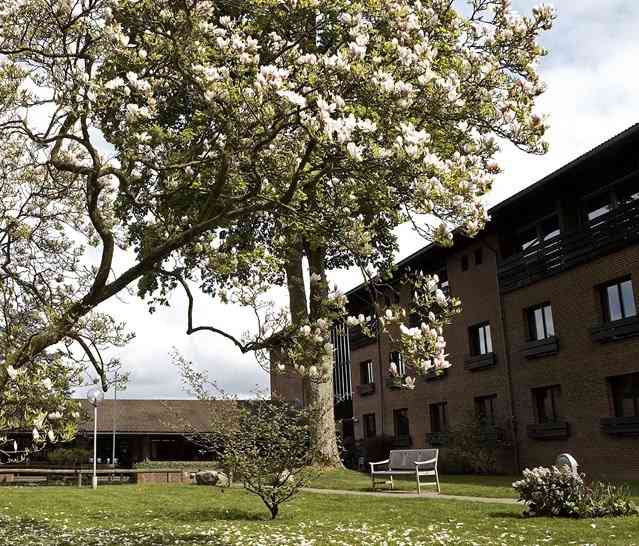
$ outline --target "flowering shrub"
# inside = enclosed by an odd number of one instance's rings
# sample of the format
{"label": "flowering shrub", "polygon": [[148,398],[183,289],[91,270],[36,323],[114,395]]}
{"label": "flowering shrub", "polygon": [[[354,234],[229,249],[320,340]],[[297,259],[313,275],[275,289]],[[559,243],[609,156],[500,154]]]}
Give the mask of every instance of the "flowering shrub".
{"label": "flowering shrub", "polygon": [[519,494],[519,500],[525,502],[528,508],[525,514],[532,516],[542,516],[586,518],[629,515],[638,513],[636,507],[630,500],[627,492],[623,487],[597,482],[589,488],[584,482],[584,475],[573,474],[568,468],[553,468],[539,467],[532,469],[525,469],[523,473],[523,479],[512,484]]}
{"label": "flowering shrub", "polygon": [[513,483],[513,487],[519,494],[519,500],[525,502],[528,508],[526,514],[533,516],[546,515],[550,516],[579,517],[585,489],[584,481],[582,476],[573,474],[570,470],[563,468],[552,467],[539,467],[532,469],[525,469],[523,473],[523,479]]}

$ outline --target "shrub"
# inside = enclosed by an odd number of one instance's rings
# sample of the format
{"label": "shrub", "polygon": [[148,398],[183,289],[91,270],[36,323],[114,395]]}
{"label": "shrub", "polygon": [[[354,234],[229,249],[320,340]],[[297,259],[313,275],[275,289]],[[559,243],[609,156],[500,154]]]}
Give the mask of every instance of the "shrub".
{"label": "shrub", "polygon": [[61,466],[77,466],[88,462],[91,455],[91,450],[80,448],[58,448],[48,453],[47,458],[51,464]]}
{"label": "shrub", "polygon": [[576,475],[566,468],[553,468],[539,467],[532,469],[525,469],[523,473],[523,479],[513,483],[513,487],[519,494],[519,500],[527,503],[527,510],[526,515],[537,516],[545,515],[550,516],[579,517],[582,498],[585,493],[585,489],[582,476]]}
{"label": "shrub", "polygon": [[229,427],[226,431],[221,459],[223,468],[235,479],[240,479],[247,491],[259,497],[268,508],[273,519],[277,516],[281,504],[291,499],[317,476],[317,470],[310,467],[313,461],[311,424],[316,415],[311,408],[298,409],[284,402],[260,400],[243,403],[240,409],[237,427]]}
{"label": "shrub", "polygon": [[519,494],[519,500],[527,504],[525,515],[534,516],[542,516],[586,518],[629,515],[637,513],[636,508],[630,499],[625,488],[596,481],[590,488],[585,484],[583,475],[575,475],[567,467],[558,468],[554,466],[550,468],[538,467],[532,470],[526,469],[523,473],[523,479],[512,484]]}
{"label": "shrub", "polygon": [[462,473],[487,474],[496,474],[499,469],[499,456],[509,451],[513,445],[506,439],[505,427],[489,425],[473,415],[451,427],[448,432],[446,445],[448,449],[446,454],[447,464],[450,472],[451,467]]}
{"label": "shrub", "polygon": [[622,516],[633,515],[637,513],[637,509],[633,502],[629,498],[630,493],[628,488],[624,486],[619,486],[602,482],[595,482],[592,486],[587,489],[587,493],[583,500],[581,509],[583,517],[589,517],[591,518],[613,516]]}

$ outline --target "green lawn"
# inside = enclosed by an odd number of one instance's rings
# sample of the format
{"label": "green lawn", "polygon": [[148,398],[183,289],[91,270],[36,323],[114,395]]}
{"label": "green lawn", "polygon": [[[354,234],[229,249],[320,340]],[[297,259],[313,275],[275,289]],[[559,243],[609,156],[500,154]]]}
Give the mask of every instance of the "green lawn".
{"label": "green lawn", "polygon": [[446,544],[482,545],[585,544],[604,546],[639,546],[639,517],[618,519],[574,520],[520,517],[521,507],[515,506],[432,499],[364,497],[306,493],[284,507],[280,518],[271,522],[259,500],[238,489],[224,490],[190,485],[101,486],[97,491],[68,487],[16,488],[4,487],[0,489],[0,545],[24,546],[173,545],[201,545],[205,544],[254,546],[303,545],[423,545]]}
{"label": "green lawn", "polygon": [[[511,476],[446,475],[440,477],[441,494],[490,497],[497,498],[518,498],[512,486],[512,482],[519,478]],[[369,474],[346,469],[325,471],[312,485],[312,487],[324,489],[336,489],[360,491],[372,491],[371,480]],[[394,477],[394,489],[401,491],[411,491],[416,492],[416,481],[412,478],[402,478]],[[422,491],[436,491],[435,487],[425,486]],[[382,485],[379,490],[389,488]]]}

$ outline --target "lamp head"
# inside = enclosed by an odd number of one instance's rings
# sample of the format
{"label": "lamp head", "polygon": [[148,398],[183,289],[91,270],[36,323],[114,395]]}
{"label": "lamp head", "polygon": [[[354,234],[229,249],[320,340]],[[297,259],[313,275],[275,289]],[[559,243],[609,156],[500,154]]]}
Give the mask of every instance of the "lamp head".
{"label": "lamp head", "polygon": [[104,399],[104,394],[101,388],[97,386],[92,386],[87,393],[87,399],[91,405],[95,407],[99,407],[102,403]]}

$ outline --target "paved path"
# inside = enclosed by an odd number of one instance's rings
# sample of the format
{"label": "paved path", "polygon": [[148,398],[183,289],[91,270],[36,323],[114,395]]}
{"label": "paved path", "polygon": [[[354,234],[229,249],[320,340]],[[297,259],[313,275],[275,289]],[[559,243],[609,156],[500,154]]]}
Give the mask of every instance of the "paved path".
{"label": "paved path", "polygon": [[342,490],[309,488],[304,488],[303,491],[313,493],[323,494],[346,495],[403,498],[426,498],[431,499],[454,500],[483,503],[515,505],[520,503],[516,500],[507,498],[497,498],[479,497],[456,495],[440,494],[429,492],[422,493],[421,495],[412,492],[388,491],[369,492],[365,491]]}

